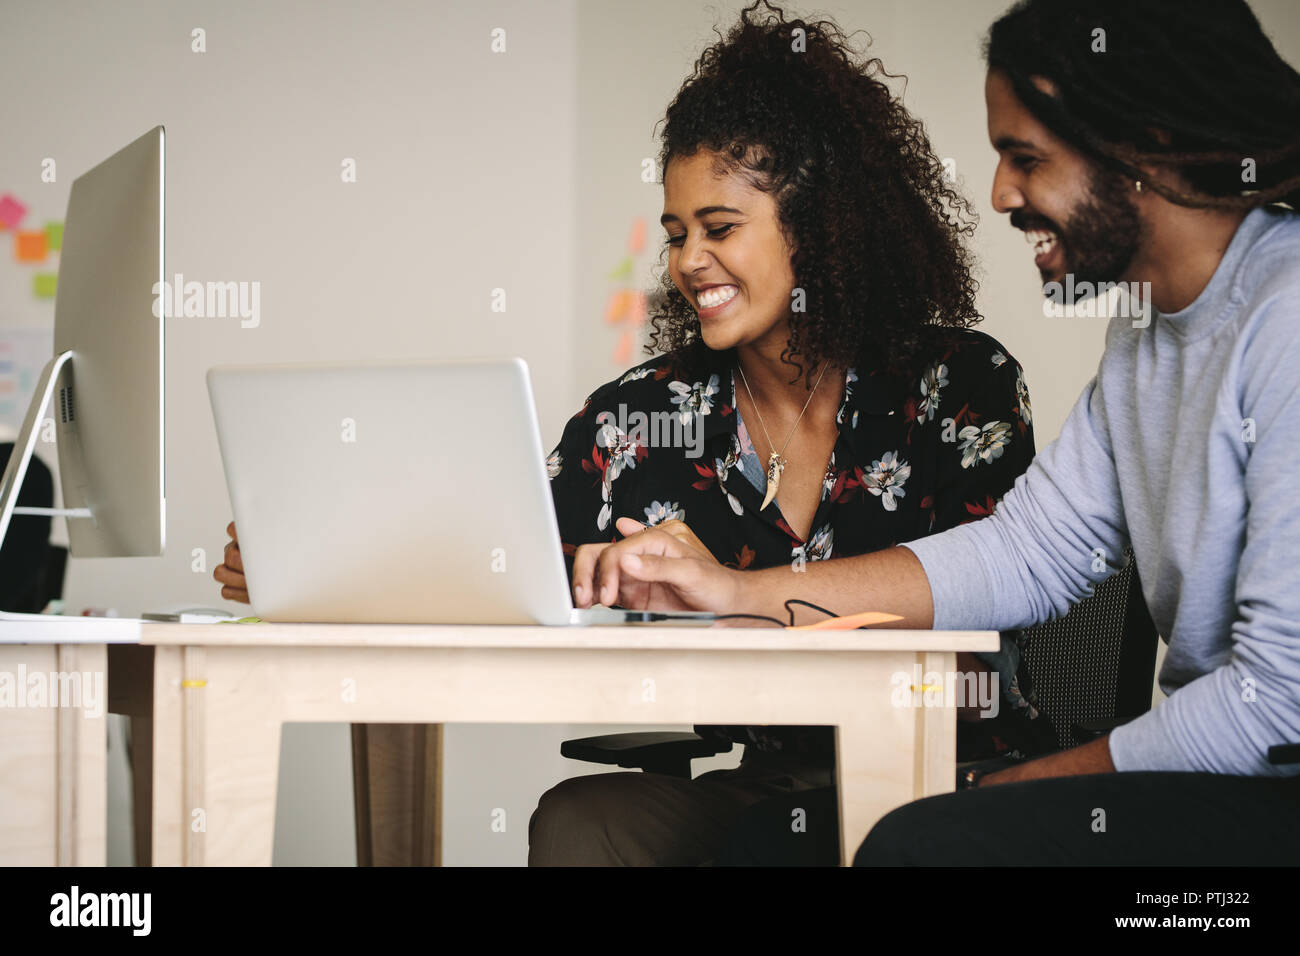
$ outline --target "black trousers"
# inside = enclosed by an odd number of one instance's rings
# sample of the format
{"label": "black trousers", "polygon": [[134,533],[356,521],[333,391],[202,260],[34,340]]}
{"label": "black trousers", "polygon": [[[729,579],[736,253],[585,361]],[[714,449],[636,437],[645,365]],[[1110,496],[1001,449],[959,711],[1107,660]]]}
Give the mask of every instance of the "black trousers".
{"label": "black trousers", "polygon": [[[1272,778],[1196,773],[1130,772],[1046,779],[979,788],[926,798],[891,811],[874,826],[856,854],[855,866],[1121,865],[1146,866],[1300,865],[1300,777]],[[836,788],[826,787],[765,800],[745,810],[716,862],[720,865],[834,866],[839,860]]]}

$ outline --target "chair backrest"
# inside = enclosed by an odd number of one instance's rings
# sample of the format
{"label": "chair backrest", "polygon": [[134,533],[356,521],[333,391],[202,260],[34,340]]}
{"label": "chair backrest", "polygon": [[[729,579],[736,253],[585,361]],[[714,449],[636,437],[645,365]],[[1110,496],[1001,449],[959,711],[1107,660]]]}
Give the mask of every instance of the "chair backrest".
{"label": "chair backrest", "polygon": [[[15,515],[8,528],[4,542],[0,547],[0,610],[34,613],[44,610],[41,601],[51,554],[49,541],[52,518],[42,515]],[[51,508],[54,503],[53,478],[51,471],[40,458],[32,456],[17,499],[18,506]],[[13,442],[2,442],[0,446],[0,474],[4,470],[15,448]]]}
{"label": "chair backrest", "polygon": [[1026,630],[1025,658],[1039,703],[1051,719],[1062,750],[1079,744],[1072,727],[1079,722],[1102,719],[1131,719],[1149,710],[1153,685],[1157,634],[1145,603],[1132,550],[1126,548],[1122,568],[1095,588],[1094,593],[1077,604],[1063,617]]}

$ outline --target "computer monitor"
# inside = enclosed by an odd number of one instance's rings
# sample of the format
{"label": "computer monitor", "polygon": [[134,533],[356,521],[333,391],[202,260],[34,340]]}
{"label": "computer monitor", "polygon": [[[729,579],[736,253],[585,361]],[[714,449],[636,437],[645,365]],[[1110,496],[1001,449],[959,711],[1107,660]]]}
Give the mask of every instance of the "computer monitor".
{"label": "computer monitor", "polygon": [[[164,282],[164,128],[159,125],[72,182],[68,204],[55,303],[54,355],[43,370],[0,486],[0,542],[11,522],[32,513],[66,516],[72,557],[158,556],[165,547],[164,388],[164,309],[154,307]],[[15,507],[37,436],[51,426],[55,432],[64,507],[51,509]],[[38,420],[52,393],[56,396],[53,425]]]}

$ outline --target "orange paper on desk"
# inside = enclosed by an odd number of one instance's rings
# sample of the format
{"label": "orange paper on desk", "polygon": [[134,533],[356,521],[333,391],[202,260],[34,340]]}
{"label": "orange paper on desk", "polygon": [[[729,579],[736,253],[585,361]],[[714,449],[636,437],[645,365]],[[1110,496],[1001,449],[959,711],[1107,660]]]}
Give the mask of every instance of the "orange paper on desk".
{"label": "orange paper on desk", "polygon": [[786,629],[798,630],[851,629],[902,620],[902,616],[881,612],[861,612],[853,615],[830,618],[813,624],[797,626],[790,626]]}

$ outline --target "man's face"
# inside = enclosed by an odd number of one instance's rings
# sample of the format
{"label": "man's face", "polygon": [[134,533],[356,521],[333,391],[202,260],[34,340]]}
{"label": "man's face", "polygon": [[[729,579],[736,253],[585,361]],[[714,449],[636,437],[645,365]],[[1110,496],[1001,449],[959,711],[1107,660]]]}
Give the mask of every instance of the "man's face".
{"label": "man's face", "polygon": [[669,272],[678,289],[696,309],[700,317],[702,339],[709,349],[720,350],[747,344],[766,344],[780,350],[788,338],[791,295],[794,283],[790,252],[779,226],[774,199],[766,193],[755,189],[733,175],[715,176],[711,165],[715,155],[703,149],[690,157],[673,157],[669,162],[664,177],[664,213],[662,220],[669,248]]}
{"label": "man's face", "polygon": [[[1122,282],[1140,247],[1143,233],[1140,215],[1130,196],[1133,185],[1124,177],[1100,166],[1059,138],[1033,116],[1016,95],[1008,76],[994,68],[987,75],[985,88],[989,139],[1000,157],[993,185],[993,208],[1009,214],[1011,225],[1024,231],[1034,249],[1036,266],[1044,283],[1059,282],[1072,272],[1076,283]],[[1049,81],[1034,81],[1046,93],[1054,92]]]}

